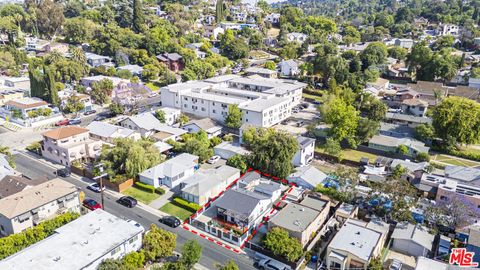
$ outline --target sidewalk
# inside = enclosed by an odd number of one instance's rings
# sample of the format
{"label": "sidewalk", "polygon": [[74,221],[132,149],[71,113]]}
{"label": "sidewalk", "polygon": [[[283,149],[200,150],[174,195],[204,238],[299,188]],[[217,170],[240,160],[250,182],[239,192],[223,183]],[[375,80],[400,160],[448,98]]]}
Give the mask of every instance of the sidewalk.
{"label": "sidewalk", "polygon": [[170,200],[174,194],[172,191],[168,190],[167,189],[166,193],[159,198],[153,201],[149,204],[149,206],[155,209],[159,209],[160,208],[167,203],[171,201]]}
{"label": "sidewalk", "polygon": [[246,254],[246,252],[238,246],[234,245],[223,240],[217,237],[211,235],[198,229],[187,223],[184,224],[180,226],[184,229],[209,241],[236,253],[239,254]]}

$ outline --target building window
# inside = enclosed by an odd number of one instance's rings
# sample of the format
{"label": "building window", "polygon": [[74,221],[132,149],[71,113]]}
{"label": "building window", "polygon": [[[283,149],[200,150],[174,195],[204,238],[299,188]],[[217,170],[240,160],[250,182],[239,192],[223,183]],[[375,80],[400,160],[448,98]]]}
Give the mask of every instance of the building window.
{"label": "building window", "polygon": [[113,256],[120,251],[121,248],[119,247],[116,248],[111,251],[111,256]]}
{"label": "building window", "polygon": [[135,236],[129,240],[129,244],[131,244],[137,240],[138,239],[138,235]]}

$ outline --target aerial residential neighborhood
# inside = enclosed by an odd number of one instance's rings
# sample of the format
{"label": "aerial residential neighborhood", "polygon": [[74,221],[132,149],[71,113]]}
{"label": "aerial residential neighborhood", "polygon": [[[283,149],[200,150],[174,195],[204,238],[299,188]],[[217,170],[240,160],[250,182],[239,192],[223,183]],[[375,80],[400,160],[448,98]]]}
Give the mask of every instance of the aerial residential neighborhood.
{"label": "aerial residential neighborhood", "polygon": [[0,0],[0,270],[118,270],[252,270],[447,270],[480,268],[480,2],[472,0],[370,1],[338,0],[214,0],[202,1],[110,0]]}

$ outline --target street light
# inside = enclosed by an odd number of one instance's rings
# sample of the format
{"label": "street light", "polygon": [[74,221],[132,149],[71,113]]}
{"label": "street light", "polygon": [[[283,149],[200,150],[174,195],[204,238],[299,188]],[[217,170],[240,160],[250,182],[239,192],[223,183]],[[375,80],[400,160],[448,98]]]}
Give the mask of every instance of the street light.
{"label": "street light", "polygon": [[108,173],[106,172],[104,172],[103,164],[101,163],[98,164],[94,166],[99,169],[100,175],[93,178],[96,182],[97,179],[100,179],[100,184],[101,202],[102,210],[104,210],[104,193],[103,178],[106,176],[108,176]]}

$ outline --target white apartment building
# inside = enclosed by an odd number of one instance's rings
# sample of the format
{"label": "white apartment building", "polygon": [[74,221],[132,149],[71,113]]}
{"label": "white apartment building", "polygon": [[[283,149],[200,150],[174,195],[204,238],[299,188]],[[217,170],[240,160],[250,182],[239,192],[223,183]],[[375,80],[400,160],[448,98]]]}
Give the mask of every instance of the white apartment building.
{"label": "white apartment building", "polygon": [[178,83],[161,88],[162,105],[180,109],[185,113],[193,114],[199,117],[208,117],[220,122],[223,122],[228,114],[228,105],[237,104],[243,113],[242,122],[248,124],[258,127],[269,127],[279,123],[291,115],[293,107],[299,104],[302,97],[302,91],[306,84],[300,82],[289,80],[263,78],[255,76],[247,77],[242,77],[235,75],[224,75],[200,81],[191,81],[184,83]]}
{"label": "white apartment building", "polygon": [[86,270],[93,270],[97,269],[101,262],[107,259],[119,259],[131,252],[141,249],[144,230],[143,226],[139,226],[133,221],[126,221],[100,209],[97,209],[55,230],[53,235],[10,256],[0,262],[0,269],[34,269],[38,270],[63,269],[75,270],[79,269]]}
{"label": "white apartment building", "polygon": [[[57,178],[32,187],[1,199],[0,200],[0,235],[8,235],[21,232],[38,224],[43,221],[53,218],[58,215],[70,211],[80,212],[80,205],[77,187],[63,180]],[[0,262],[0,269],[13,269],[15,268],[2,267]]]}

